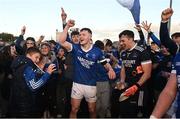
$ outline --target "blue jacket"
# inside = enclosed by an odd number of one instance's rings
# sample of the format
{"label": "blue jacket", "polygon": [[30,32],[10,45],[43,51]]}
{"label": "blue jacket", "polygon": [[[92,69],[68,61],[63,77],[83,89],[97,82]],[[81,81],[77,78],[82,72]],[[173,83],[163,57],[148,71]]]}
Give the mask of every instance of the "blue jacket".
{"label": "blue jacket", "polygon": [[18,56],[13,62],[11,66],[12,67],[14,79],[12,80],[11,87],[9,106],[9,113],[10,117],[41,117],[43,113],[43,103],[42,103],[44,98],[43,97],[43,92],[41,89],[41,88],[46,82],[49,78],[50,76],[49,74],[42,71],[28,58],[24,56]]}

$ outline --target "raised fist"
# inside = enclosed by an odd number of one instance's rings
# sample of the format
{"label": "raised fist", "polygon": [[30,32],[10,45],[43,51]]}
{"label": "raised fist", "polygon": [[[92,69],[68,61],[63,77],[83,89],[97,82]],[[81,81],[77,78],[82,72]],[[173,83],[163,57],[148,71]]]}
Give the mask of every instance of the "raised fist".
{"label": "raised fist", "polygon": [[75,21],[73,20],[68,20],[67,24],[69,28],[70,27],[73,27],[75,25]]}
{"label": "raised fist", "polygon": [[169,8],[168,8],[164,10],[163,9],[161,16],[162,21],[168,21],[172,15],[173,13],[173,9]]}

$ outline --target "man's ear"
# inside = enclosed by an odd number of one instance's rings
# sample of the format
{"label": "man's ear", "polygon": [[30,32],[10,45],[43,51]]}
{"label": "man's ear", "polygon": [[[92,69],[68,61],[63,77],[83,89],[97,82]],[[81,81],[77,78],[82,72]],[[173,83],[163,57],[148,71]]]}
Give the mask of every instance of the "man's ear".
{"label": "man's ear", "polygon": [[92,34],[89,35],[90,39],[92,39]]}
{"label": "man's ear", "polygon": [[31,55],[30,54],[26,54],[26,57],[31,58]]}

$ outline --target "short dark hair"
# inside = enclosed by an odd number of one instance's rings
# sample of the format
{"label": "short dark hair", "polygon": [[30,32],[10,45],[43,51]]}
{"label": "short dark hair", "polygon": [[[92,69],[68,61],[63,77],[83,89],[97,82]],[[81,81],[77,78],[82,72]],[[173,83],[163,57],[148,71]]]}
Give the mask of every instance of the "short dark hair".
{"label": "short dark hair", "polygon": [[180,37],[180,32],[176,32],[172,34],[171,37],[171,38],[176,37],[174,38]]}
{"label": "short dark hair", "polygon": [[97,40],[94,45],[102,50],[104,50],[104,43],[102,41],[98,40]]}
{"label": "short dark hair", "polygon": [[79,35],[79,32],[77,31],[72,31],[71,33],[71,37],[75,35]]}
{"label": "short dark hair", "polygon": [[37,53],[41,54],[41,53],[39,49],[35,47],[31,47],[26,50],[26,55],[29,54],[31,55]]}
{"label": "short dark hair", "polygon": [[56,42],[53,40],[49,40],[48,42],[52,44],[56,45]]}
{"label": "short dark hair", "polygon": [[108,46],[112,46],[113,43],[112,42],[110,39],[105,39],[105,44],[103,45]]}
{"label": "short dark hair", "polygon": [[35,42],[35,39],[33,37],[29,37],[25,40],[27,41],[30,40],[34,42]]}
{"label": "short dark hair", "polygon": [[79,31],[82,32],[82,31],[86,31],[89,32],[92,36],[92,31],[88,28],[83,28]]}
{"label": "short dark hair", "polygon": [[153,40],[151,43],[152,44],[156,44]]}
{"label": "short dark hair", "polygon": [[123,31],[119,34],[119,38],[123,35],[130,37],[128,38],[133,38],[134,40],[134,35],[133,31],[129,30],[125,30]]}

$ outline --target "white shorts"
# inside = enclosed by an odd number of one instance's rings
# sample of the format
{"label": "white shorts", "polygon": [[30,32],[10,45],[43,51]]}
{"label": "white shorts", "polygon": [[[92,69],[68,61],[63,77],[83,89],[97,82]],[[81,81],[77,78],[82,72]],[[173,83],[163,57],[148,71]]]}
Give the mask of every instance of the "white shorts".
{"label": "white shorts", "polygon": [[96,86],[92,86],[80,84],[73,82],[73,84],[71,94],[71,98],[78,99],[82,99],[84,96],[86,100],[88,102],[96,102],[97,97],[96,96],[96,91],[97,93]]}

